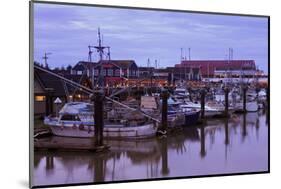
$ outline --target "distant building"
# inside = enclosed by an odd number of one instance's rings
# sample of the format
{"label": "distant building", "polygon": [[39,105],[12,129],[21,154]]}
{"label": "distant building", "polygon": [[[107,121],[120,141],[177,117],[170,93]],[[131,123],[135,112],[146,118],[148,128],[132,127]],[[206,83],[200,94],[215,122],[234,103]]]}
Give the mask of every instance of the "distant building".
{"label": "distant building", "polygon": [[89,78],[91,75],[91,70],[98,64],[95,62],[79,61],[71,70],[71,74],[74,75],[80,75],[84,74],[88,76]]}
{"label": "distant building", "polygon": [[144,78],[151,77],[152,74],[154,73],[155,69],[154,67],[140,67],[138,68],[139,76],[140,78]]}
{"label": "distant building", "polygon": [[[79,89],[70,86],[61,80],[54,76],[34,68],[34,116],[41,115],[49,115],[55,113],[55,106],[54,101],[57,97],[61,99],[62,103],[63,104],[69,100],[74,100],[72,101],[89,99],[88,95]],[[62,75],[66,78],[81,84],[91,89],[91,84],[87,76],[83,77],[79,75],[72,75],[68,74],[66,75]]]}
{"label": "distant building", "polygon": [[202,77],[200,67],[194,67],[196,66],[190,67],[186,66],[184,67],[180,67],[174,66],[176,67],[167,67],[168,72],[171,74],[172,80],[185,80],[196,81],[201,80]]}
{"label": "distant building", "polygon": [[199,68],[202,75],[202,77],[206,78],[221,77],[229,77],[227,76],[240,77],[242,76],[247,77],[251,77],[256,74],[256,69],[257,71],[254,60],[185,60],[180,63],[181,64],[176,64],[175,67],[180,68],[186,68],[184,67],[192,68],[196,67]]}
{"label": "distant building", "polygon": [[82,75],[82,74],[86,75],[91,78],[93,75],[96,85],[98,80],[101,75],[101,71],[103,71],[102,77],[103,75],[104,79],[104,84],[110,86],[119,84],[123,83],[126,79],[132,78],[136,78],[139,76],[138,67],[134,60],[103,60],[96,63],[92,62],[88,62],[82,61],[78,62],[73,68],[71,72],[71,74],[76,75]]}

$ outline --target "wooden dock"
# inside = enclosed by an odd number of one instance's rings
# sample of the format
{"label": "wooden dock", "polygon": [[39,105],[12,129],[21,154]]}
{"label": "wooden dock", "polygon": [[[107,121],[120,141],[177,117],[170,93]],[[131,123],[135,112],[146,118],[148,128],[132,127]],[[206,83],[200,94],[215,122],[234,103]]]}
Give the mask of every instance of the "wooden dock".
{"label": "wooden dock", "polygon": [[60,151],[79,151],[98,152],[103,152],[109,150],[110,146],[107,145],[97,146],[94,145],[94,142],[76,142],[76,140],[64,140],[63,138],[60,140],[52,139],[52,137],[48,137],[44,138],[38,139],[34,141],[34,150],[41,150]]}

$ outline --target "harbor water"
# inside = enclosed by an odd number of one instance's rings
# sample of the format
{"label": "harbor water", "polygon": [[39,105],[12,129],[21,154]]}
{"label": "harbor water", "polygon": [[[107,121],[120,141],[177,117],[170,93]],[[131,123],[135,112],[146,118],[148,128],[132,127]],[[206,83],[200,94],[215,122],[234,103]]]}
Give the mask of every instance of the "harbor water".
{"label": "harbor water", "polygon": [[[65,184],[86,183],[146,179],[169,177],[179,177],[239,173],[268,171],[268,118],[267,113],[263,112],[250,113],[235,115],[228,119],[213,119],[207,120],[206,124],[192,127],[187,127],[180,131],[167,136],[158,137],[136,141],[125,140],[119,140],[105,141],[110,147],[109,151],[100,153],[80,152],[37,151],[35,151],[34,158],[34,172],[33,170],[34,185],[44,185]],[[59,137],[53,137],[49,140],[68,140],[67,138]],[[77,142],[84,142],[91,139],[80,139],[76,138]]]}

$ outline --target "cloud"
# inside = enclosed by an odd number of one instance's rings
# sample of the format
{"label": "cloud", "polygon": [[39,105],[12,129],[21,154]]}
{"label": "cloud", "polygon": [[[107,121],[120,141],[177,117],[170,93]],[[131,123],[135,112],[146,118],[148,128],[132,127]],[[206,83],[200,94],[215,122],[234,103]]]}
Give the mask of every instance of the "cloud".
{"label": "cloud", "polygon": [[85,7],[61,5],[36,4],[34,17],[35,23],[35,59],[41,60],[42,54],[47,51],[53,51],[52,59],[50,59],[50,65],[55,66],[58,64],[74,64],[81,59],[87,59],[87,45],[97,43],[97,28],[101,28],[102,33],[105,44],[111,46],[112,54],[113,58],[127,59],[130,58],[135,59],[138,64],[145,64],[146,58],[160,59],[163,66],[171,66],[179,61],[180,48],[192,47],[192,58],[196,59],[200,58],[211,59],[223,59],[228,51],[228,47],[233,47],[237,59],[241,58],[254,59],[263,69],[267,70],[267,20],[263,18],[202,14],[175,12],[149,11],[129,9],[124,9],[93,7]]}

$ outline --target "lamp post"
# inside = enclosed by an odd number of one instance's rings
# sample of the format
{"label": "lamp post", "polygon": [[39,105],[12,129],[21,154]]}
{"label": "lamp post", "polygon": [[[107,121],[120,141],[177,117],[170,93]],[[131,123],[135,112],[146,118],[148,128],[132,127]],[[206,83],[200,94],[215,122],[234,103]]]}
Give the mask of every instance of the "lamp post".
{"label": "lamp post", "polygon": [[56,106],[56,117],[58,117],[58,107],[62,102],[60,98],[58,97],[57,97],[54,102],[54,103]]}

